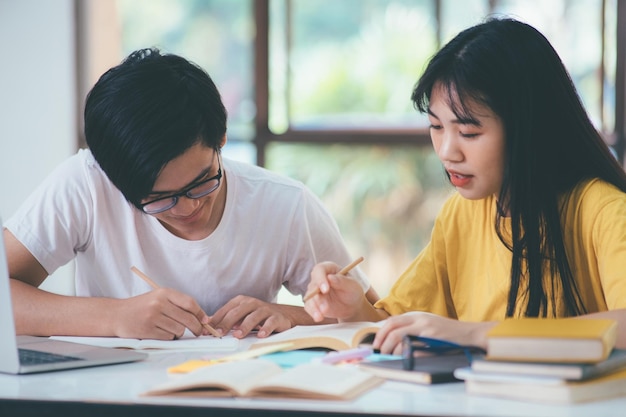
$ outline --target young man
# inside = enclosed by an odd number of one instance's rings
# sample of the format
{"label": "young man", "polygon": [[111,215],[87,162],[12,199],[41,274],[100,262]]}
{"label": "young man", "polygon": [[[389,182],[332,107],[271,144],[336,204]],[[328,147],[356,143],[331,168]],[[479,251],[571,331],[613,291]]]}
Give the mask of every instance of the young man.
{"label": "young man", "polygon": [[[305,294],[312,266],[324,258],[346,265],[351,261],[335,223],[316,197],[301,184],[259,168],[222,158],[220,150],[226,143],[226,112],[219,93],[208,73],[181,57],[146,48],[132,53],[124,62],[106,72],[89,93],[85,109],[85,134],[89,150],[81,150],[56,169],[6,224],[5,235],[18,333],[40,335],[77,335],[167,339],[179,338],[187,328],[196,335],[207,333],[202,324],[210,324],[221,332],[243,337],[256,328],[260,338],[299,324],[313,323],[302,307],[275,304],[277,293],[283,285],[294,294]],[[76,297],[55,295],[37,288],[51,273],[74,258],[76,262]],[[159,288],[154,290],[130,271],[134,265],[157,282]],[[356,270],[354,276],[374,302],[377,297],[362,273]]]}

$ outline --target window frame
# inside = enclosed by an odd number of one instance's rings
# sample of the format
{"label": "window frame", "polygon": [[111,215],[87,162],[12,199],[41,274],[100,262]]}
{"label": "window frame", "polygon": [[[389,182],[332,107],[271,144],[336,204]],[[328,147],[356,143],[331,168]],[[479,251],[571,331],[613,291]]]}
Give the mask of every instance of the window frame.
{"label": "window frame", "polygon": [[[256,35],[254,43],[254,75],[256,115],[254,123],[255,131],[253,142],[256,149],[256,163],[260,166],[265,166],[267,147],[274,142],[287,143],[332,144],[338,143],[349,144],[370,144],[430,146],[431,142],[428,129],[383,129],[319,129],[313,130],[288,128],[284,133],[276,134],[269,127],[269,18],[270,0],[254,0],[254,14],[256,29]],[[624,163],[626,147],[626,1],[617,1],[616,61],[615,88],[615,124],[613,132],[602,132],[608,144],[613,146],[621,163]],[[433,0],[437,23],[441,17],[441,0]],[[602,5],[603,9],[601,27],[604,32],[607,0],[603,0]],[[602,63],[602,71],[599,71],[600,85],[604,85],[605,71]],[[440,25],[437,25],[437,35],[438,49],[441,44],[441,34]],[[489,0],[489,9],[494,11],[498,0]],[[602,57],[605,55],[605,36],[602,36]],[[602,106],[604,112],[604,100]]]}
{"label": "window frame", "polygon": [[[284,133],[276,134],[269,129],[269,20],[270,0],[253,0],[252,5],[256,34],[253,46],[254,78],[254,101],[256,108],[256,116],[253,123],[255,130],[252,142],[256,152],[256,164],[265,167],[267,147],[272,143],[345,144],[370,144],[430,146],[430,137],[427,129],[405,128],[390,129],[386,128],[374,129],[308,130],[288,128]],[[76,56],[77,78],[76,82],[78,122],[77,129],[77,148],[86,147],[82,125],[82,112],[85,97],[89,88],[97,79],[102,68],[115,64],[117,56],[111,41],[111,26],[101,18],[103,14],[112,18],[115,11],[115,2],[97,3],[98,7],[90,2],[75,0],[76,40]],[[601,27],[604,28],[607,8],[614,5],[616,14],[615,89],[614,127],[612,131],[602,132],[608,144],[612,146],[623,165],[626,158],[626,1],[618,0],[602,0],[602,18]],[[432,0],[437,22],[441,21],[441,0]],[[438,47],[441,45],[441,25],[436,26]],[[600,81],[604,86],[604,58],[599,73]],[[494,10],[499,0],[489,0],[489,10]],[[605,36],[602,36],[602,55],[605,56]],[[602,99],[602,111],[606,111]]]}
{"label": "window frame", "polygon": [[[624,164],[626,157],[626,60],[626,1],[617,0],[616,43],[616,63],[615,86],[616,97],[615,98],[615,127],[612,133],[613,141],[610,142],[615,149],[621,163]],[[605,0],[602,4],[607,4]]]}

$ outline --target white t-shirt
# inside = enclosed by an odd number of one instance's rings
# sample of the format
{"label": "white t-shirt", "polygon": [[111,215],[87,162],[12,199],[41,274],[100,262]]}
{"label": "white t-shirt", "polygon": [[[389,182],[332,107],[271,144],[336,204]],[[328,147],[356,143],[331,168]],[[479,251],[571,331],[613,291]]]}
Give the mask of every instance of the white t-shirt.
{"label": "white t-shirt", "polygon": [[[128,202],[102,171],[89,150],[81,150],[57,168],[22,205],[5,225],[50,274],[74,258],[76,262],[75,287],[77,296],[126,298],[148,292],[150,287],[131,272],[131,266],[136,266],[161,286],[175,289],[193,296],[209,316],[236,295],[246,295],[274,303],[278,292],[283,284],[292,294],[305,294],[312,267],[319,261],[333,261],[340,265],[347,265],[351,260],[335,222],[316,196],[300,183],[256,166],[224,159],[224,171],[228,182],[226,204],[222,219],[213,233],[203,240],[191,241],[177,237],[164,228],[157,219],[140,211]],[[369,285],[363,273],[356,267],[351,273],[366,290]]]}

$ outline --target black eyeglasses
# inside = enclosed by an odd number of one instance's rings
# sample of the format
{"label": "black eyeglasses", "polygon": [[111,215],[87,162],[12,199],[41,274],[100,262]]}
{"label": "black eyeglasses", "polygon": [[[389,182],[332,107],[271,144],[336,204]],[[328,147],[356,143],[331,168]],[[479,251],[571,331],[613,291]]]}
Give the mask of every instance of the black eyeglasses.
{"label": "black eyeglasses", "polygon": [[191,185],[178,193],[164,197],[156,199],[140,205],[142,210],[146,213],[151,215],[160,213],[169,210],[177,204],[180,197],[184,196],[191,199],[197,199],[208,195],[216,190],[220,184],[222,176],[221,164],[218,157],[218,174],[212,177]]}
{"label": "black eyeglasses", "polygon": [[404,335],[402,342],[402,351],[403,369],[408,370],[413,370],[415,366],[416,352],[424,352],[430,355],[455,355],[463,353],[467,358],[470,364],[472,360],[472,355],[483,355],[487,353],[484,349],[475,346],[461,345],[451,342],[439,339],[410,335]]}

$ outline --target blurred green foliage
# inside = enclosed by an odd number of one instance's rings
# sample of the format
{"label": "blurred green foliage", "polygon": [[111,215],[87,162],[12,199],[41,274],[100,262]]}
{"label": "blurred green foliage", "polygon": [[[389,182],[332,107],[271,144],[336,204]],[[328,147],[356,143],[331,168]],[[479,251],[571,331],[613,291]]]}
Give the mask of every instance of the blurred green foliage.
{"label": "blurred green foliage", "polygon": [[431,148],[420,148],[408,146],[362,145],[311,145],[275,144],[269,149],[267,167],[303,182],[318,195],[335,218],[354,256],[363,255],[367,261],[362,265],[379,292],[386,293],[399,274],[427,243],[435,217],[445,199],[452,192],[439,161]]}

